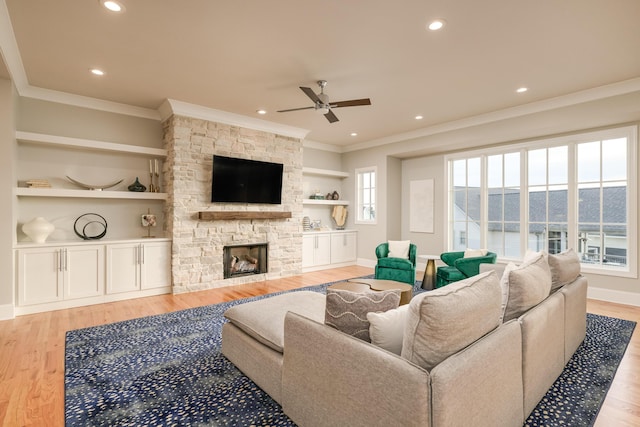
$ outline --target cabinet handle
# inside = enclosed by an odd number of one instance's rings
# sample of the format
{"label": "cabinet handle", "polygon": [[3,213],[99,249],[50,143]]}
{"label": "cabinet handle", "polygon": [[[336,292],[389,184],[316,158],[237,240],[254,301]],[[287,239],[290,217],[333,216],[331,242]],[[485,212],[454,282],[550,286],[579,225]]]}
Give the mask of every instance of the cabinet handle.
{"label": "cabinet handle", "polygon": [[141,254],[141,264],[144,264],[145,262],[145,249],[144,245],[141,244],[140,246]]}
{"label": "cabinet handle", "polygon": [[63,251],[64,250],[60,249],[56,251],[58,256],[58,271],[61,272],[62,270],[62,265],[63,261],[62,259],[63,255]]}
{"label": "cabinet handle", "polygon": [[64,250],[64,271],[68,271],[68,250],[66,247]]}

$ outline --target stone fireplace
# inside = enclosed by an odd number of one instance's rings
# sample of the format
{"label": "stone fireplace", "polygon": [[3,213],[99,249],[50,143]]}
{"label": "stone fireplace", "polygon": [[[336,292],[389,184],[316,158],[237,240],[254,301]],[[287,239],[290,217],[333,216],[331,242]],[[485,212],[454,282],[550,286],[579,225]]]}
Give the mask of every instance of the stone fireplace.
{"label": "stone fireplace", "polygon": [[226,246],[223,247],[223,277],[226,279],[246,275],[268,273],[268,243],[257,243],[255,244],[249,244]]}
{"label": "stone fireplace", "polygon": [[[165,145],[168,153],[164,169],[166,191],[168,195],[165,211],[167,233],[172,239],[172,259],[173,293],[180,293],[221,287],[301,274],[302,225],[302,138],[185,116],[172,111],[163,121]],[[282,204],[211,203],[212,163],[214,154],[283,164]],[[227,264],[224,253],[224,247],[232,248],[241,245],[256,246],[253,242],[268,242],[268,262],[266,255],[254,255],[250,250],[249,257],[258,259],[259,273],[234,274],[225,279]]]}

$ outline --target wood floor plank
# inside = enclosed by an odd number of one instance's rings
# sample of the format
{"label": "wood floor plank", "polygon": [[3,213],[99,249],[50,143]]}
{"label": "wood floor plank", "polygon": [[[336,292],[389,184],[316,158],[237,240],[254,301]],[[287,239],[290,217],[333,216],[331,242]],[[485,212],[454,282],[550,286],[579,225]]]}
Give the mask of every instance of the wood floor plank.
{"label": "wood floor plank", "polygon": [[[12,320],[0,321],[0,420],[3,426],[64,426],[64,355],[65,335],[67,331],[201,306],[351,278],[371,274],[373,269],[353,266],[303,274],[298,276],[224,288],[173,295],[163,295],[22,316]],[[596,423],[596,427],[640,425],[640,329],[637,327],[604,405]],[[640,308],[591,300],[587,303],[589,312],[640,322]]]}

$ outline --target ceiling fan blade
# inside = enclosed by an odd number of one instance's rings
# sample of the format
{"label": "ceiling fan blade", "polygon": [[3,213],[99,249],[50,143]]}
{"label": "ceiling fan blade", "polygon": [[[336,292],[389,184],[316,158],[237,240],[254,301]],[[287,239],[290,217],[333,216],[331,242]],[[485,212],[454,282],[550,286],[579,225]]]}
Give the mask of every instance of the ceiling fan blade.
{"label": "ceiling fan blade", "polygon": [[311,88],[305,87],[300,87],[300,89],[315,103],[313,104],[318,104],[318,103],[322,104],[321,100]]}
{"label": "ceiling fan blade", "polygon": [[305,107],[289,109],[281,110],[276,111],[278,112],[285,112],[296,111],[309,109],[313,109],[317,108],[314,106],[310,106],[312,107]]}
{"label": "ceiling fan blade", "polygon": [[324,115],[330,123],[333,123],[339,121],[339,120],[331,110],[329,110],[328,113],[324,114]]}
{"label": "ceiling fan blade", "polygon": [[356,106],[371,105],[371,102],[369,98],[368,98],[363,99],[351,100],[335,102],[330,102],[331,107],[334,108],[343,107]]}

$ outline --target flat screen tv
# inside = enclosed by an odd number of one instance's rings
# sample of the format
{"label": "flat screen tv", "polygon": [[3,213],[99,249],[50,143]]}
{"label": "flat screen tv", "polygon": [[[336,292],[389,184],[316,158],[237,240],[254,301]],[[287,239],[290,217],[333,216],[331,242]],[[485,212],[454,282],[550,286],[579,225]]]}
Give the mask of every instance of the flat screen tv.
{"label": "flat screen tv", "polygon": [[281,204],[283,169],[283,164],[213,155],[212,187],[211,202]]}

